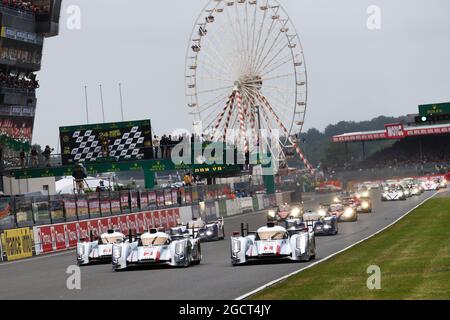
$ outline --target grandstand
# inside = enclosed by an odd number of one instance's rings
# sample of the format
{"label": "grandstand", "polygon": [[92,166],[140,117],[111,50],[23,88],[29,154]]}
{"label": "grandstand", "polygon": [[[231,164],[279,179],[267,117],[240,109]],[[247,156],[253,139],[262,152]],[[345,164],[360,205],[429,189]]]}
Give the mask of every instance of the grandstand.
{"label": "grandstand", "polygon": [[23,150],[28,152],[32,140],[34,121],[37,106],[36,91],[39,86],[36,73],[41,69],[43,47],[45,38],[56,36],[59,30],[59,20],[62,0],[0,0],[0,22],[1,28],[0,39],[0,164],[0,176],[3,176],[3,159],[16,156]]}
{"label": "grandstand", "polygon": [[[362,145],[363,155],[361,161],[351,163],[348,161],[345,167],[346,171],[355,170],[374,170],[393,169],[399,172],[412,173],[447,173],[450,167],[450,123],[447,112],[450,104],[447,103],[443,104],[436,104],[423,106],[419,106],[419,114],[411,116],[415,122],[405,123],[386,124],[384,130],[379,130],[367,132],[356,132],[339,135],[332,138],[333,142],[345,145],[345,149],[348,150],[348,145],[358,143]],[[393,141],[392,145],[372,155],[365,155],[366,144],[380,140]]]}

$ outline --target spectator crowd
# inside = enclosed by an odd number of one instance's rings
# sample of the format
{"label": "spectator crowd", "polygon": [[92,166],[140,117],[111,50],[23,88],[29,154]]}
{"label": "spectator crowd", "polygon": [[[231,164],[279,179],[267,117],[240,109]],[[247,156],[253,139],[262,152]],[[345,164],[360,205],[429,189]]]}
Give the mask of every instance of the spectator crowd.
{"label": "spectator crowd", "polygon": [[19,10],[30,12],[37,14],[41,14],[48,13],[48,9],[45,8],[41,6],[34,5],[31,1],[15,0],[2,0],[1,3],[4,7],[8,7],[13,8]]}
{"label": "spectator crowd", "polygon": [[2,72],[0,72],[0,87],[12,88],[23,89],[33,90],[39,88],[39,82],[35,79],[35,75],[33,75],[28,79],[24,77],[15,76],[10,74],[6,74]]}

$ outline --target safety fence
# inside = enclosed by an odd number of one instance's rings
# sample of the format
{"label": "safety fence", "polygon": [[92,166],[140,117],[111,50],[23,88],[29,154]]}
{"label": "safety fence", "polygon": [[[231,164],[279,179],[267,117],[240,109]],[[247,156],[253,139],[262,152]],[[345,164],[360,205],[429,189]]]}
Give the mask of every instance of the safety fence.
{"label": "safety fence", "polygon": [[48,254],[75,248],[79,241],[89,239],[91,235],[95,237],[112,229],[117,230],[127,235],[131,232],[139,234],[153,228],[169,229],[180,224],[186,224],[194,218],[201,218],[206,221],[211,221],[223,217],[228,217],[251,212],[260,211],[284,203],[291,203],[296,198],[292,192],[286,192],[273,195],[258,194],[253,196],[233,199],[212,199],[177,208],[172,208],[149,210],[115,216],[92,218],[82,220],[10,229],[1,231],[0,252],[1,261],[12,261],[37,255]]}
{"label": "safety fence", "polygon": [[147,211],[181,207],[214,200],[233,199],[237,197],[251,196],[255,191],[246,189],[232,190],[231,185],[215,185],[211,186],[199,186],[175,188],[169,188],[150,191],[142,190],[105,191],[78,195],[72,194],[62,196],[16,197],[0,197],[0,230],[77,221],[89,219],[93,219]]}

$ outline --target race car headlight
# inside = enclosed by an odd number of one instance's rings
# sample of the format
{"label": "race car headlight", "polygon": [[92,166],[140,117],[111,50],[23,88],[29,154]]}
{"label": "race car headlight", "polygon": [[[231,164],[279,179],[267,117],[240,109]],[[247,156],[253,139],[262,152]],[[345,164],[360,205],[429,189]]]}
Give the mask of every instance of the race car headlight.
{"label": "race car headlight", "polygon": [[113,249],[113,257],[114,259],[118,259],[121,258],[122,252],[122,248],[119,246],[114,246]]}
{"label": "race car headlight", "polygon": [[207,237],[208,236],[214,235],[213,234],[213,232],[209,230],[206,232]]}
{"label": "race car headlight", "polygon": [[268,217],[275,218],[276,214],[274,210],[269,210],[268,215],[270,216]]}
{"label": "race car headlight", "polygon": [[368,209],[369,207],[369,203],[367,202],[363,202],[362,205],[363,210],[364,209]]}
{"label": "race car headlight", "polygon": [[344,213],[345,218],[346,217],[350,217],[353,216],[354,212],[355,211],[351,208],[347,208]]}
{"label": "race car headlight", "polygon": [[176,255],[180,256],[184,254],[186,246],[186,243],[184,242],[180,242],[176,244],[175,251]]}
{"label": "race car headlight", "polygon": [[320,209],[318,212],[318,214],[322,217],[326,216],[326,211],[324,209]]}
{"label": "race car headlight", "polygon": [[233,240],[232,243],[232,251],[234,255],[238,254],[241,250],[241,242],[238,240]]}
{"label": "race car headlight", "polygon": [[300,209],[301,208],[296,207],[292,209],[291,212],[291,216],[295,217],[299,217],[301,212]]}
{"label": "race car headlight", "polygon": [[333,227],[331,225],[327,224],[325,224],[324,227],[324,229],[330,229]]}

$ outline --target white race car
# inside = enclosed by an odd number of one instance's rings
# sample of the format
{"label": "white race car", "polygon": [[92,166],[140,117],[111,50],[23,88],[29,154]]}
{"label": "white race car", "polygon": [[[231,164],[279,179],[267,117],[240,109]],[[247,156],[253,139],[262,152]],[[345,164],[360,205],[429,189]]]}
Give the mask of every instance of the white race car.
{"label": "white race car", "polygon": [[235,233],[231,239],[231,261],[233,266],[245,264],[250,261],[261,260],[270,260],[285,259],[295,261],[309,261],[315,259],[316,255],[316,250],[315,235],[312,226],[303,229],[295,230],[288,230],[284,227],[278,226],[270,222],[266,226],[262,227],[255,233],[251,233],[246,236],[242,234]]}
{"label": "white race car", "polygon": [[438,183],[434,180],[431,179],[423,181],[422,185],[425,191],[438,191],[440,187]]}
{"label": "white race car", "polygon": [[385,187],[383,192],[381,196],[381,200],[384,201],[403,201],[407,200],[407,196],[402,186],[398,185],[396,186],[391,186]]}
{"label": "white race car", "polygon": [[79,242],[77,245],[77,261],[79,266],[90,264],[96,262],[105,262],[111,263],[112,259],[112,252],[113,244],[119,242],[123,242],[126,240],[126,236],[120,232],[116,232],[113,230],[109,230],[108,233],[102,234],[97,241],[89,241]]}
{"label": "white race car", "polygon": [[153,265],[166,265],[174,267],[187,267],[201,263],[202,257],[200,243],[200,239],[194,239],[187,234],[187,236],[182,235],[172,236],[164,232],[154,229],[149,232],[143,234],[132,242],[128,241],[122,243],[114,244],[112,251],[112,264],[115,271],[127,269],[132,266]]}

